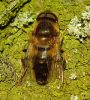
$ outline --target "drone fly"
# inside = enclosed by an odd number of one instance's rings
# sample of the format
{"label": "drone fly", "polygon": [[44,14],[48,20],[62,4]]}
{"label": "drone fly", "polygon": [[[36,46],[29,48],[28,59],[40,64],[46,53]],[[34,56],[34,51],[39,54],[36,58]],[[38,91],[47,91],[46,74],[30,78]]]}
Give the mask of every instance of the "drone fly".
{"label": "drone fly", "polygon": [[50,76],[51,71],[53,71],[53,67],[51,66],[53,66],[58,69],[59,77],[60,77],[62,82],[63,82],[63,75],[64,71],[63,73],[64,66],[63,68],[64,62],[64,60],[62,56],[61,41],[59,35],[60,37],[59,32],[59,28],[58,19],[57,17],[53,12],[49,11],[46,11],[42,12],[37,16],[34,27],[34,31],[32,32],[32,36],[30,38],[28,45],[27,54],[27,58],[22,60],[26,60],[25,64],[23,65],[26,66],[30,66],[26,64],[30,64],[27,62],[31,62],[32,64],[32,69],[30,70],[33,70],[34,76],[37,83],[41,85],[44,85],[48,83],[48,79]]}

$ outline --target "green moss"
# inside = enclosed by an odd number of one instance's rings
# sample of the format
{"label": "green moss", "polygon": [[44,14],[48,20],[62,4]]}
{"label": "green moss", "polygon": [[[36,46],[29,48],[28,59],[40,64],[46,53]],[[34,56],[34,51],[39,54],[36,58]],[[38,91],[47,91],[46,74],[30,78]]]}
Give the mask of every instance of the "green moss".
{"label": "green moss", "polygon": [[7,23],[8,25],[11,21],[11,19],[15,17],[17,12],[25,3],[29,2],[29,0],[22,0],[20,1],[16,0],[14,1],[9,3],[9,4],[5,10],[1,13],[0,20],[0,27],[2,27],[2,28],[6,26],[7,26]]}
{"label": "green moss", "polygon": [[2,100],[6,100],[7,96],[7,92],[3,91],[1,91],[0,94],[0,99]]}

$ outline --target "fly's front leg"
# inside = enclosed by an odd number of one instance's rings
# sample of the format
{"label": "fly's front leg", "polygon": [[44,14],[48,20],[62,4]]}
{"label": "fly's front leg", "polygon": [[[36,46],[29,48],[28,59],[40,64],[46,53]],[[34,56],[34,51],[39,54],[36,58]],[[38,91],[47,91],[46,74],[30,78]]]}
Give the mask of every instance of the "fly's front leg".
{"label": "fly's front leg", "polygon": [[21,74],[21,75],[17,81],[16,80],[16,85],[21,85],[24,77],[26,74],[28,67],[28,58],[24,57],[26,58],[21,59],[22,65],[24,70]]}

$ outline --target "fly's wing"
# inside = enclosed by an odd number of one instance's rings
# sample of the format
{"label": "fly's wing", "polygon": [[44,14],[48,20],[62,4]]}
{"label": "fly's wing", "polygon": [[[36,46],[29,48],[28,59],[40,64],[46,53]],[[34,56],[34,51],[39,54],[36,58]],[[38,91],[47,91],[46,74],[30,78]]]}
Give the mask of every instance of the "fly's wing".
{"label": "fly's wing", "polygon": [[20,77],[18,81],[16,82],[19,84],[21,84],[24,79],[25,75],[26,75],[27,71],[29,71],[31,65],[32,59],[32,57],[34,53],[33,51],[35,51],[33,49],[32,38],[28,41],[28,46],[26,50],[24,50],[25,54],[25,57],[21,59],[22,64],[23,68],[23,72],[22,72]]}
{"label": "fly's wing", "polygon": [[53,65],[52,63],[53,69],[52,67],[53,71],[51,74],[53,73],[54,78],[55,76],[58,77],[59,77],[59,78],[63,84],[64,80],[64,61],[63,54],[61,46],[61,39],[60,41],[59,36],[57,36],[55,40],[54,48],[52,49],[51,53],[53,60]]}
{"label": "fly's wing", "polygon": [[63,41],[64,37],[63,39],[63,34],[61,32],[58,38],[58,40],[56,44],[57,46],[56,57],[56,61],[55,66],[56,66],[59,73],[59,78],[60,78],[62,83],[64,83],[64,72],[65,64],[65,60],[63,55],[63,51],[64,52],[62,48]]}

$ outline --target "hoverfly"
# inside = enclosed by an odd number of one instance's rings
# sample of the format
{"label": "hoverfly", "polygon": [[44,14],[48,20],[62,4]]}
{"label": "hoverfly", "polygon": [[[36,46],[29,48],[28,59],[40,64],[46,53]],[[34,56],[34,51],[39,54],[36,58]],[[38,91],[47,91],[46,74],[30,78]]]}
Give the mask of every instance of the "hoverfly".
{"label": "hoverfly", "polygon": [[63,59],[61,51],[62,51],[61,46],[61,41],[59,37],[59,28],[58,19],[57,17],[53,12],[49,11],[45,11],[41,13],[37,16],[35,23],[34,30],[32,33],[32,38],[31,36],[28,44],[27,54],[26,52],[27,57],[24,59],[21,60],[25,62],[24,65],[25,67],[29,66],[29,62],[33,63],[32,64],[32,69],[30,70],[33,70],[36,82],[41,85],[43,85],[47,83],[48,83],[48,79],[50,75],[50,73],[52,70],[52,66],[57,67],[59,73],[59,77],[61,77],[61,81],[63,82],[63,75],[64,71],[63,73],[64,66],[63,68],[64,63],[64,59]]}

